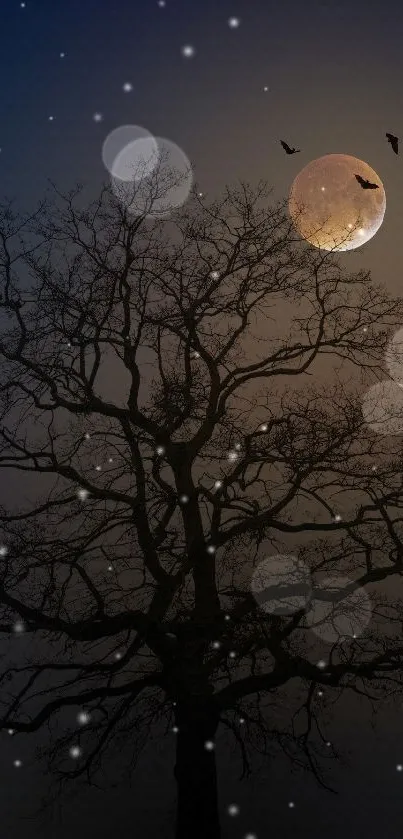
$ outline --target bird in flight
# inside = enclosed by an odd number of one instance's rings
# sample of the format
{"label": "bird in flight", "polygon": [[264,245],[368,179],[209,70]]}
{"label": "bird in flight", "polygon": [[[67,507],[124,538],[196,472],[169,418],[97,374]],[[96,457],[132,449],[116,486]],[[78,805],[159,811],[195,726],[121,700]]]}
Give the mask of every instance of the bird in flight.
{"label": "bird in flight", "polygon": [[391,145],[393,150],[397,155],[398,153],[398,146],[399,138],[387,132],[386,135],[388,141]]}
{"label": "bird in flight", "polygon": [[299,152],[301,151],[299,149],[291,148],[285,141],[281,140],[281,144],[287,154],[293,154]]}
{"label": "bird in flight", "polygon": [[363,178],[359,175],[355,174],[355,176],[357,180],[363,189],[376,189],[380,187],[376,184],[370,182],[370,181]]}

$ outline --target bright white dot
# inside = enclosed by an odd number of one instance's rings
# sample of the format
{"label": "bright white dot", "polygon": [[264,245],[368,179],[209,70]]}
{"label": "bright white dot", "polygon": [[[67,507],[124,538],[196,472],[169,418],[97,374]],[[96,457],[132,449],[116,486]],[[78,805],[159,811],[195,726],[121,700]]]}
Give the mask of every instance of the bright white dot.
{"label": "bright white dot", "polygon": [[336,514],[334,518],[335,523],[336,522],[340,522],[342,518],[340,514]]}
{"label": "bright white dot", "polygon": [[113,570],[113,566],[111,565],[108,566],[108,571],[112,571]]}
{"label": "bright white dot", "polygon": [[10,729],[12,728],[8,729],[8,733],[11,737],[15,732],[14,731],[14,729]]}
{"label": "bright white dot", "polygon": [[184,45],[181,49],[182,55],[187,58],[192,57],[195,55],[195,48],[191,45]]}
{"label": "bright white dot", "polygon": [[235,28],[239,27],[240,23],[240,19],[237,17],[230,17],[228,21],[228,24],[230,28]]}
{"label": "bright white dot", "polygon": [[184,504],[188,503],[189,499],[189,496],[185,495],[181,495],[179,500],[180,500],[181,503]]}
{"label": "bright white dot", "polygon": [[230,651],[229,656],[232,660],[233,659],[236,657],[236,652],[234,651]]}
{"label": "bright white dot", "polygon": [[265,91],[263,92],[268,92],[269,89],[268,86],[264,86],[263,90]]}
{"label": "bright white dot", "polygon": [[8,551],[8,550],[7,546],[3,545],[0,545],[0,557],[4,557],[7,555]]}
{"label": "bright white dot", "polygon": [[89,713],[85,711],[80,711],[77,716],[77,720],[80,725],[86,725],[90,722],[91,718]]}
{"label": "bright white dot", "polygon": [[13,629],[13,631],[17,634],[22,634],[25,630],[25,626],[23,622],[22,621],[18,621],[14,624]]}
{"label": "bright white dot", "polygon": [[53,121],[54,120],[54,116],[50,115],[48,118],[49,121]]}
{"label": "bright white dot", "polygon": [[98,464],[95,468],[95,470],[99,472],[100,470],[101,472],[101,466],[99,465]]}
{"label": "bright white dot", "polygon": [[325,187],[323,185],[321,188],[322,193],[323,192],[325,191]]}
{"label": "bright white dot", "polygon": [[25,2],[21,2],[20,5],[21,8],[25,8],[26,7],[26,3]]}
{"label": "bright white dot", "polygon": [[292,801],[291,800],[288,804],[289,808],[293,808],[295,807],[295,803]]}
{"label": "bright white dot", "polygon": [[82,488],[78,490],[77,495],[79,499],[79,500],[83,501],[87,499],[89,495],[89,491],[87,489],[83,488]]}
{"label": "bright white dot", "polygon": [[114,656],[116,660],[120,660],[122,658],[122,654],[119,652],[115,653],[115,656]]}
{"label": "bright white dot", "polygon": [[399,772],[403,771],[403,765],[401,764],[397,764],[396,769]]}
{"label": "bright white dot", "polygon": [[361,236],[364,236],[365,235],[365,231],[364,228],[359,228],[358,230],[358,234]]}
{"label": "bright white dot", "polygon": [[64,58],[65,57],[65,53],[63,52],[60,53],[60,58]]}
{"label": "bright white dot", "polygon": [[162,456],[165,452],[165,448],[162,446],[158,446],[156,450],[157,454],[160,456]]}
{"label": "bright white dot", "polygon": [[203,197],[203,193],[201,192],[199,192],[198,195],[198,197],[201,197],[199,198]]}
{"label": "bright white dot", "polygon": [[240,718],[239,721],[240,724],[244,724],[245,723],[245,719],[244,718]]}
{"label": "bright white dot", "polygon": [[228,814],[231,816],[236,816],[239,814],[240,810],[239,806],[235,804],[231,804],[228,808]]}
{"label": "bright white dot", "polygon": [[113,458],[111,456],[109,459],[108,457],[108,462],[111,463],[113,462]]}
{"label": "bright white dot", "polygon": [[200,354],[199,352],[195,352],[194,354],[194,358],[200,358]]}
{"label": "bright white dot", "polygon": [[215,747],[214,742],[212,741],[206,741],[204,745],[205,749],[208,751],[213,751]]}
{"label": "bright white dot", "polygon": [[318,691],[318,696],[321,697],[323,696],[323,691],[321,690]]}
{"label": "bright white dot", "polygon": [[89,440],[90,439],[90,435],[87,431],[87,433],[84,434],[86,435],[84,435],[86,440]]}
{"label": "bright white dot", "polygon": [[259,429],[260,431],[265,432],[268,430],[268,425],[266,424],[262,424]]}
{"label": "bright white dot", "polygon": [[207,548],[207,552],[210,554],[214,554],[216,549],[214,545],[209,545]]}
{"label": "bright white dot", "polygon": [[132,83],[129,82],[125,82],[123,85],[123,91],[126,92],[130,92],[133,90],[133,86]]}
{"label": "bright white dot", "polygon": [[218,480],[216,482],[215,480],[214,487],[216,489],[218,489],[222,487],[222,481]]}
{"label": "bright white dot", "polygon": [[13,764],[15,768],[20,768],[22,765],[22,761],[18,759],[14,760]]}
{"label": "bright white dot", "polygon": [[75,759],[79,758],[81,756],[82,752],[81,748],[78,746],[72,746],[69,751],[70,756]]}
{"label": "bright white dot", "polygon": [[158,0],[158,6],[162,8],[166,6],[166,4],[165,0]]}
{"label": "bright white dot", "polygon": [[100,122],[103,120],[103,116],[101,113],[97,112],[93,114],[93,120],[96,122]]}
{"label": "bright white dot", "polygon": [[230,451],[228,454],[228,460],[231,462],[233,462],[237,460],[238,456],[237,452],[235,451]]}
{"label": "bright white dot", "polygon": [[249,833],[245,835],[245,839],[257,839],[257,835],[255,834]]}
{"label": "bright white dot", "polygon": [[368,330],[367,326],[366,328],[365,326],[363,329],[364,332],[367,332]]}
{"label": "bright white dot", "polygon": [[219,641],[214,641],[212,645],[214,649],[219,649],[221,645]]}
{"label": "bright white dot", "polygon": [[230,620],[230,615],[226,614],[225,616],[225,620],[228,621]]}
{"label": "bright white dot", "polygon": [[348,225],[349,230],[350,229],[354,228],[353,227],[353,226],[350,222]]}
{"label": "bright white dot", "polygon": [[326,662],[323,660],[319,660],[317,664],[317,667],[320,669],[325,669],[326,667]]}
{"label": "bright white dot", "polygon": [[240,443],[236,443],[235,446],[235,448],[238,452],[241,448],[241,444]]}
{"label": "bright white dot", "polygon": [[327,741],[326,744],[327,747],[330,747],[331,745],[331,741]]}
{"label": "bright white dot", "polygon": [[177,734],[179,732],[179,728],[176,726],[175,725],[172,729],[173,733]]}
{"label": "bright white dot", "polygon": [[210,277],[214,280],[220,279],[219,278],[220,275],[218,271],[212,271],[210,275]]}

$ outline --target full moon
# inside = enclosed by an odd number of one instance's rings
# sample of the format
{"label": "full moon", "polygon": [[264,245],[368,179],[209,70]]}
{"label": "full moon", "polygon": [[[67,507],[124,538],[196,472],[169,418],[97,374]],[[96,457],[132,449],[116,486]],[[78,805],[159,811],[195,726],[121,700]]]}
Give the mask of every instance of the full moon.
{"label": "full moon", "polygon": [[[296,177],[292,185],[289,200],[289,212],[295,227],[302,237],[319,249],[342,251],[358,248],[371,239],[382,225],[386,207],[386,199],[384,187],[378,175],[366,162],[352,156],[343,154],[329,154],[310,162]],[[355,177],[356,174],[377,185],[378,189],[363,189]]]}

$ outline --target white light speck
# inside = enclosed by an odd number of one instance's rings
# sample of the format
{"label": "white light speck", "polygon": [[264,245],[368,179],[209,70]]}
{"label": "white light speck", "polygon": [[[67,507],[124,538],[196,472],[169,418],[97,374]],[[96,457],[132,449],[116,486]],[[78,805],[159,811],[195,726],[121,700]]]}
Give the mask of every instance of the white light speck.
{"label": "white light speck", "polygon": [[194,354],[194,358],[196,359],[200,358],[200,354],[199,352],[195,352]]}
{"label": "white light speck", "polygon": [[212,645],[214,649],[219,649],[221,645],[219,641],[214,641]]}
{"label": "white light speck", "polygon": [[51,114],[48,118],[49,121],[53,121],[54,120],[54,116],[52,115]]}
{"label": "white light speck", "polygon": [[257,835],[255,834],[249,833],[245,835],[245,839],[257,839]]}
{"label": "white light speck", "polygon": [[188,503],[189,499],[189,496],[185,495],[181,495],[179,501],[180,499],[180,503],[184,504]]}
{"label": "white light speck", "polygon": [[64,58],[66,54],[64,52],[60,52],[60,58]]}
{"label": "white light speck", "polygon": [[80,725],[86,725],[90,722],[91,718],[89,713],[85,711],[80,711],[77,716],[77,720]]}
{"label": "white light speck", "polygon": [[259,429],[262,432],[266,432],[268,429],[268,425],[266,424],[262,424]]}
{"label": "white light speck", "polygon": [[179,732],[179,728],[176,726],[175,726],[172,728],[172,732],[176,734]]}
{"label": "white light speck", "polygon": [[295,807],[295,803],[292,801],[291,800],[288,804],[289,809],[290,808],[294,808]]}
{"label": "white light speck", "polygon": [[86,440],[89,440],[90,439],[90,435],[87,431],[87,433],[84,434],[86,435],[84,435]]}
{"label": "white light speck", "polygon": [[161,9],[162,8],[166,6],[166,4],[165,0],[158,0],[158,5]]}
{"label": "white light speck", "polygon": [[162,456],[165,452],[165,448],[162,446],[158,446],[156,450],[157,455]]}
{"label": "white light speck", "polygon": [[268,86],[264,86],[263,90],[265,91],[263,92],[268,92],[269,89]]}
{"label": "white light speck", "polygon": [[212,271],[210,275],[210,277],[214,280],[215,280],[219,279],[220,275],[218,271]]}
{"label": "white light speck", "polygon": [[95,470],[99,472],[100,470],[101,472],[101,466],[99,465],[98,464],[95,468]]}
{"label": "white light speck", "polygon": [[327,741],[326,744],[327,747],[331,747],[331,741]]}
{"label": "white light speck", "polygon": [[208,751],[213,751],[215,747],[214,742],[212,741],[206,741],[204,745],[204,748]]}
{"label": "white light speck", "polygon": [[231,804],[228,808],[228,811],[227,811],[230,816],[235,816],[239,815],[240,810],[239,806],[235,804]]}
{"label": "white light speck", "polygon": [[108,566],[108,571],[113,571],[113,566],[111,565]]}
{"label": "white light speck", "polygon": [[214,487],[216,489],[220,489],[222,486],[222,481],[218,480],[216,482],[215,480]]}
{"label": "white light speck", "polygon": [[229,653],[229,657],[232,659],[236,658],[236,652],[234,651],[230,651]]}
{"label": "white light speck", "polygon": [[78,746],[72,746],[69,751],[70,757],[71,757],[75,759],[79,758],[81,756],[82,752],[81,748]]}
{"label": "white light speck", "polygon": [[8,550],[7,546],[3,545],[0,545],[0,557],[4,557],[8,554]]}
{"label": "white light speck", "polygon": [[108,462],[111,463],[113,462],[113,458],[111,456],[109,459],[108,457]]}
{"label": "white light speck", "polygon": [[230,28],[238,28],[240,24],[240,18],[236,17],[230,17],[228,20],[228,24]]}
{"label": "white light speck", "polygon": [[14,729],[10,729],[12,728],[8,729],[8,733],[11,737],[15,732],[14,731]]}
{"label": "white light speck", "polygon": [[230,615],[226,614],[225,616],[225,620],[228,621],[230,620]]}
{"label": "white light speck", "polygon": [[119,652],[115,653],[115,656],[114,656],[116,660],[120,660],[122,658],[122,654]]}
{"label": "white light speck", "polygon": [[22,765],[22,761],[18,759],[17,759],[13,761],[13,764],[15,768],[20,768]]}
{"label": "white light speck", "polygon": [[321,690],[318,691],[318,696],[321,697],[323,696],[323,691]]}
{"label": "white light speck", "polygon": [[348,225],[349,230],[350,229],[354,228],[353,227],[353,226],[350,222]]}
{"label": "white light speck", "polygon": [[399,772],[403,771],[403,765],[401,764],[397,764],[396,769]]}
{"label": "white light speck", "polygon": [[340,522],[342,518],[340,514],[336,514],[334,518],[335,523],[336,522]]}
{"label": "white light speck", "polygon": [[195,48],[191,45],[185,45],[181,48],[181,52],[184,57],[189,58],[194,56],[196,51],[195,52]]}
{"label": "white light speck", "polygon": [[207,552],[210,554],[214,554],[216,550],[215,546],[213,545],[209,545],[207,548]]}
{"label": "white light speck", "polygon": [[325,669],[326,667],[326,662],[323,660],[319,660],[317,664],[317,667],[320,669]]}
{"label": "white light speck", "polygon": [[234,462],[238,459],[238,455],[236,451],[230,451],[228,454],[228,459],[230,462]]}
{"label": "white light speck", "polygon": [[23,622],[22,621],[18,621],[14,624],[13,629],[14,633],[19,634],[20,634],[24,633],[25,629],[25,626]]}
{"label": "white light speck", "polygon": [[102,121],[103,120],[103,116],[101,113],[97,112],[93,114],[93,120],[98,123]]}
{"label": "white light speck", "polygon": [[126,92],[130,92],[133,90],[133,86],[132,83],[129,82],[125,82],[123,85],[123,91]]}
{"label": "white light speck", "polygon": [[83,488],[82,488],[78,490],[77,495],[79,499],[79,500],[84,501],[88,498],[89,494],[89,492],[87,489]]}
{"label": "white light speck", "polygon": [[240,724],[244,724],[245,723],[245,719],[244,718],[240,718],[239,721]]}

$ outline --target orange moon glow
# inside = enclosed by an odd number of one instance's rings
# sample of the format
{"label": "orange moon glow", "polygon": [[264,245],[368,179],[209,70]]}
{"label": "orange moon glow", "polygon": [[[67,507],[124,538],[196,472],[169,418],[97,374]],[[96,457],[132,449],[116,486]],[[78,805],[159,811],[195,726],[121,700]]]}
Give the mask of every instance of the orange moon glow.
{"label": "orange moon glow", "polygon": [[[366,162],[352,156],[343,154],[329,154],[310,162],[297,176],[293,182],[289,198],[289,212],[295,227],[302,237],[319,249],[343,251],[358,248],[371,239],[382,225],[386,207],[386,199],[384,187],[378,175]],[[356,174],[371,182],[378,185],[378,189],[363,189],[355,178]]]}

